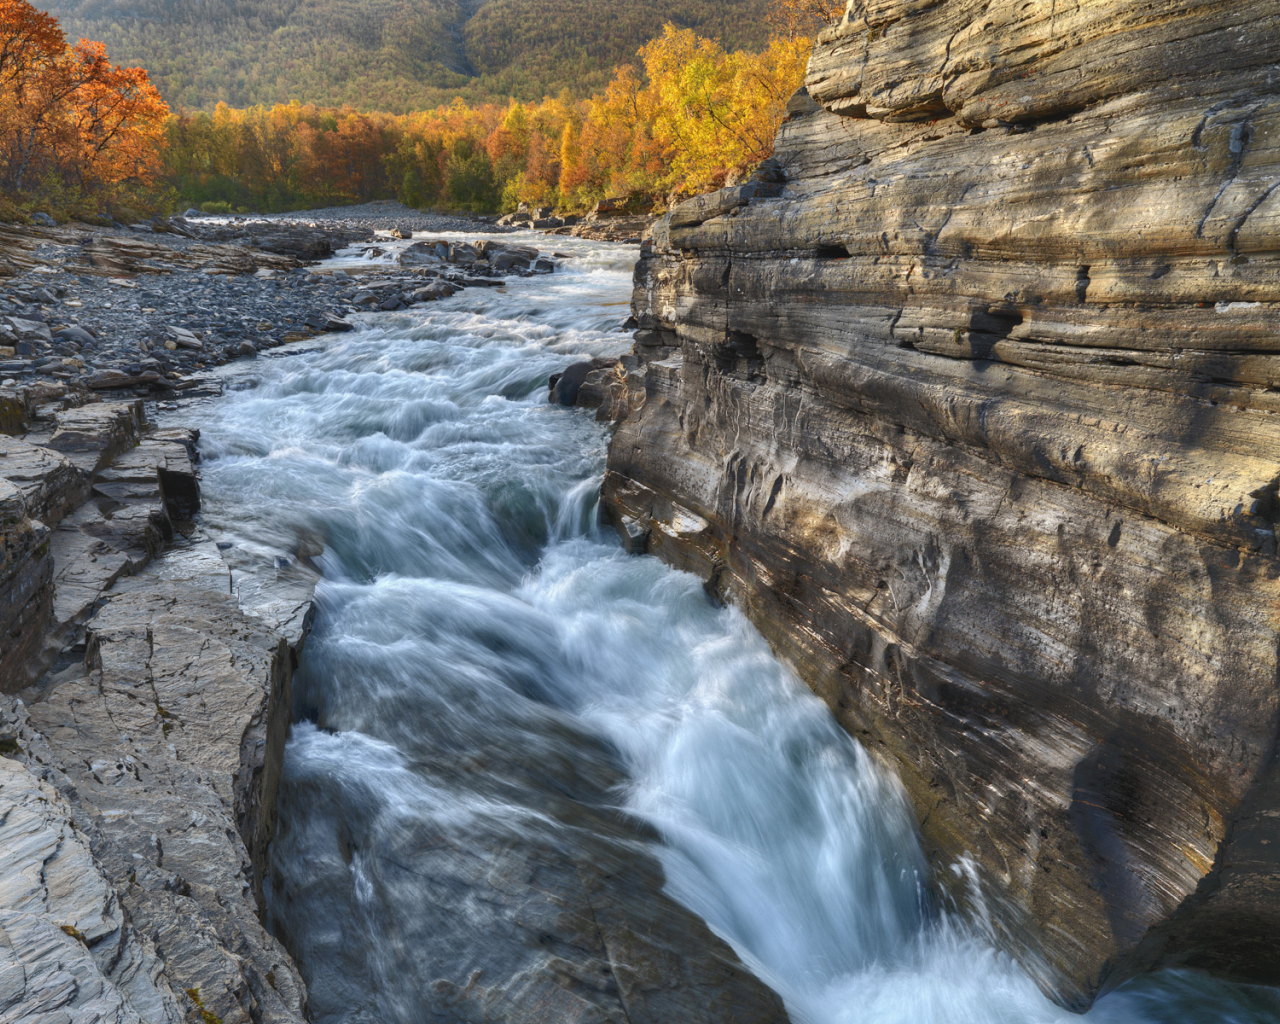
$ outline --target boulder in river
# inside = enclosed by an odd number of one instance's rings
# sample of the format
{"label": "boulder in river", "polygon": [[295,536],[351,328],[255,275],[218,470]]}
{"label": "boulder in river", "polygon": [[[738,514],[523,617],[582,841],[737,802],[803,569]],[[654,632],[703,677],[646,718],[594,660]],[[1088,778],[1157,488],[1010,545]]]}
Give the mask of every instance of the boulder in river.
{"label": "boulder in river", "polygon": [[538,256],[537,250],[529,247],[508,246],[489,251],[490,262],[494,271],[499,272],[509,271],[513,269],[524,270],[529,269]]}
{"label": "boulder in river", "polygon": [[398,259],[402,265],[409,265],[439,263],[441,259],[437,247],[441,243],[419,241],[412,244],[399,252]]}
{"label": "boulder in river", "polygon": [[412,302],[427,302],[450,296],[456,292],[458,288],[447,282],[433,282],[433,283],[412,291],[408,297]]}
{"label": "boulder in river", "polygon": [[447,256],[447,262],[466,265],[474,263],[480,258],[480,254],[476,246],[469,243],[455,243],[448,243]]}
{"label": "boulder in river", "polygon": [[582,361],[570,365],[563,371],[550,379],[551,394],[552,400],[561,405],[571,406],[576,404],[579,392],[583,384],[596,367],[591,361]]}

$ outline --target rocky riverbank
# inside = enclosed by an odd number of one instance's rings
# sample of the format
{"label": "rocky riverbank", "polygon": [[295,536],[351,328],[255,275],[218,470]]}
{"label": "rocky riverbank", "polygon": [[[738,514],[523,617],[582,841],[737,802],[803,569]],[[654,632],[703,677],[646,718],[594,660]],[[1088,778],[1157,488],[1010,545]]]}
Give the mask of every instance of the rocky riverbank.
{"label": "rocky riverbank", "polygon": [[1069,10],[1006,2],[858,5],[820,40],[770,161],[751,182],[682,204],[660,223],[637,272],[635,367],[623,376],[604,498],[626,542],[704,575],[710,590],[740,605],[853,733],[896,769],[913,798],[936,875],[970,906],[978,888],[995,937],[1060,1001],[1074,1007],[1154,964],[1194,965],[1249,980],[1280,981],[1276,739],[1280,738],[1277,383],[1280,379],[1280,113],[1272,66],[1280,25],[1268,4],[1183,3],[1157,11],[1104,2]]}
{"label": "rocky riverbank", "polygon": [[[497,224],[498,217],[471,218],[416,210],[394,200],[384,200],[349,206],[322,208],[290,213],[244,216],[229,219],[232,226],[242,222],[261,221],[283,224],[345,229],[355,231],[466,232],[485,231],[503,231],[505,227]],[[189,217],[197,211],[188,211]]]}
{"label": "rocky riverbank", "polygon": [[[360,243],[346,226],[280,230],[252,223],[203,227],[177,220],[174,232],[80,239],[72,228],[27,233],[10,286],[7,323],[33,350],[16,356],[0,395],[0,859],[0,1007],[6,1020],[74,1024],[298,1024],[312,1014],[342,1013],[394,988],[355,969],[327,970],[327,927],[288,927],[292,905],[323,890],[365,915],[373,905],[322,827],[288,837],[319,848],[285,863],[268,863],[268,847],[277,836],[277,795],[293,708],[293,677],[310,631],[317,543],[302,536],[286,556],[205,534],[199,522],[198,441],[182,400],[217,393],[211,366],[238,355],[247,334],[261,348],[328,330],[352,330],[351,314],[405,309],[469,286],[500,286],[511,275],[552,273],[563,258],[525,245],[386,237]],[[612,792],[623,780],[612,752],[585,734],[572,764],[538,766],[532,777],[556,777],[551,796],[526,782],[528,754],[515,744],[490,759],[494,782],[509,799],[518,791],[540,812],[513,837],[478,830],[463,841],[394,849],[386,866],[396,878],[409,861],[451,887],[420,908],[397,891],[382,911],[387,928],[416,936],[398,984],[442,1019],[540,1020],[548,1013],[602,1021],[787,1021],[786,1009],[701,919],[666,894],[652,830],[618,812]],[[301,258],[353,242],[372,258],[348,272],[298,265]],[[461,767],[445,757],[441,769],[453,786],[475,786],[480,757]],[[50,361],[41,353],[74,330],[89,335],[75,354]],[[571,397],[585,402],[616,362],[601,359]],[[363,799],[338,815],[338,842],[370,812]],[[489,936],[476,945],[475,900],[487,907]],[[277,893],[271,933],[265,928],[268,885]],[[244,331],[270,315],[271,330]]]}
{"label": "rocky riverbank", "polygon": [[[526,245],[505,245],[491,239],[470,243],[421,239],[385,260],[374,230],[353,214],[342,223],[263,221],[201,224],[178,218],[121,235],[74,225],[57,228],[0,228],[0,388],[49,381],[89,391],[141,388],[154,392],[178,392],[202,384],[202,370],[321,333],[352,329],[351,314],[409,308],[473,286],[496,287],[509,275],[553,273],[559,258]],[[315,267],[315,263],[343,249],[371,259],[334,271]],[[457,226],[454,220],[422,216],[438,231]]]}
{"label": "rocky riverbank", "polygon": [[140,400],[96,402],[62,384],[40,384],[7,393],[8,429],[0,438],[0,677],[7,695],[0,699],[0,793],[5,841],[0,844],[0,975],[6,1020],[78,1022],[301,1021],[306,991],[288,955],[259,923],[267,847],[274,828],[274,798],[289,719],[291,670],[306,630],[310,579],[281,584],[274,608],[243,612],[221,553],[191,520],[200,507],[194,431],[150,427]]}

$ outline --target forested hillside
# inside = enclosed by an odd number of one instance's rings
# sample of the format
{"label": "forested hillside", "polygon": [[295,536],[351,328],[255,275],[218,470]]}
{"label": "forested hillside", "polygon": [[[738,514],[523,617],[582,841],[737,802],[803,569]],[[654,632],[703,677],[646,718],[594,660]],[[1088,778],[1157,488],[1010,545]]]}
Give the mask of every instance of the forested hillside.
{"label": "forested hillside", "polygon": [[520,202],[578,213],[607,196],[648,207],[665,203],[673,194],[694,193],[717,187],[767,158],[788,100],[803,77],[811,40],[774,38],[762,53],[731,52],[691,31],[668,26],[638,53],[638,67],[622,66],[601,93],[582,101],[553,96],[536,104],[450,104],[404,116],[297,104],[179,113],[167,123],[166,180],[183,204],[201,204],[210,212],[275,211],[331,205],[395,196],[409,205],[479,213],[515,210]]}
{"label": "forested hillside", "polygon": [[147,68],[165,100],[174,105],[207,110],[221,100],[235,106],[297,101],[396,113],[431,107],[459,95],[471,103],[510,97],[536,100],[565,89],[580,97],[602,89],[617,65],[628,60],[668,22],[693,29],[731,49],[760,49],[768,38],[765,0],[646,0],[642,3],[619,3],[609,0],[142,0],[58,0],[48,9],[59,17],[68,36],[103,40],[115,59]]}

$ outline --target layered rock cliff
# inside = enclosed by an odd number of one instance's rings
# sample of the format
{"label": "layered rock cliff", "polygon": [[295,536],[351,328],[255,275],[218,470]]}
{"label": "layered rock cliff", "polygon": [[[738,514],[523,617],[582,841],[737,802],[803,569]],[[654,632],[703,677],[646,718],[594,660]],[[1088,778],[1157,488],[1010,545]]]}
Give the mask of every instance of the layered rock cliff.
{"label": "layered rock cliff", "polygon": [[1273,3],[956,0],[853,0],[843,23],[822,34],[771,161],[749,183],[680,205],[657,228],[637,271],[637,343],[610,453],[605,506],[627,541],[704,575],[711,590],[740,605],[852,732],[898,770],[915,804],[927,847],[943,879],[968,900],[976,877],[1001,940],[1063,1004],[1078,1008],[1136,971],[1182,963],[1275,982],[1280,958],[1280,778],[1274,760],[1280,713],[1278,678],[1280,417],[1280,12]]}

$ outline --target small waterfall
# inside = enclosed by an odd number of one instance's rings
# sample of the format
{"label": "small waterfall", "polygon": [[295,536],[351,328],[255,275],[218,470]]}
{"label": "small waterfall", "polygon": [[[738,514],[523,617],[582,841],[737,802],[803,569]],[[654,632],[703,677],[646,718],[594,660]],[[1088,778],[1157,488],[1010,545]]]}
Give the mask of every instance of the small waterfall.
{"label": "small waterfall", "polygon": [[[300,958],[320,1020],[390,1024],[452,1019],[445,1008],[500,970],[518,973],[529,954],[510,934],[510,921],[548,913],[539,888],[564,862],[613,861],[640,843],[662,862],[667,893],[706,921],[785,1002],[792,1019],[809,1024],[1038,1024],[1078,1019],[1050,1003],[1017,965],[935,904],[912,817],[899,786],[833,720],[736,610],[712,607],[697,580],[648,558],[627,557],[593,525],[606,439],[589,413],[548,407],[545,380],[574,357],[621,354],[633,249],[564,239],[578,255],[556,276],[463,293],[421,310],[376,316],[313,351],[230,370],[231,394],[209,407],[203,433],[206,524],[229,544],[288,558],[303,535],[323,546],[317,622],[296,684],[297,720],[287,752],[271,910],[275,927]],[[1098,1003],[1087,1019],[1100,1023],[1280,1021],[1276,993],[1167,972],[1131,983]]]}

